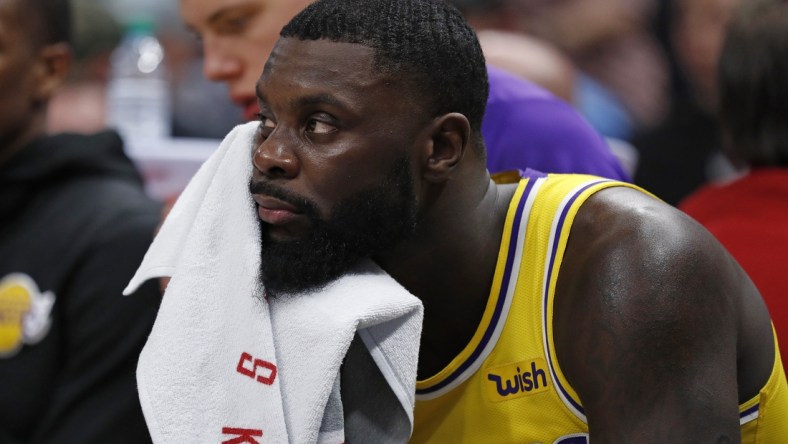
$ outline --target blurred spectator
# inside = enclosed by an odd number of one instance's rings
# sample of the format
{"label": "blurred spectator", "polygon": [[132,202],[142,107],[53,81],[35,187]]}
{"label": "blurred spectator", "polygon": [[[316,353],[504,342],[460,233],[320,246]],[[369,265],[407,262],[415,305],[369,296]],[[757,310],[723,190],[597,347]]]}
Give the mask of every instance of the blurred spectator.
{"label": "blurred spectator", "polygon": [[575,68],[571,61],[561,52],[548,43],[524,34],[504,31],[500,30],[482,29],[477,34],[487,62],[533,82],[545,88],[553,94],[569,103],[573,103],[575,88]]}
{"label": "blurred spectator", "polygon": [[715,78],[715,68],[725,31],[733,9],[741,0],[674,0],[674,16],[671,26],[671,40],[677,63],[687,81],[688,95],[674,98],[668,118],[654,129],[637,134],[632,141],[639,153],[638,169],[634,178],[636,183],[652,192],[665,201],[674,205],[704,183],[731,177],[736,172],[720,152],[719,125],[713,112],[716,105]]}
{"label": "blurred spectator", "polygon": [[[520,33],[497,30],[480,30],[477,34],[488,63],[505,69],[527,80],[541,86],[568,103],[575,103],[575,97],[577,72],[573,64],[565,54],[545,41]],[[634,175],[638,157],[635,148],[626,141],[606,136],[607,145],[629,177]],[[546,121],[544,125],[551,125]]]}
{"label": "blurred spectator", "polygon": [[548,41],[567,53],[579,70],[576,98],[577,106],[586,118],[605,136],[628,140],[635,130],[652,126],[662,119],[667,109],[668,103],[666,94],[668,83],[667,61],[649,27],[655,4],[655,0],[569,0],[555,1],[533,0],[504,0],[511,14],[517,17],[517,29]]}
{"label": "blurred spectator", "polygon": [[714,112],[717,104],[717,65],[727,28],[735,9],[742,0],[674,0],[675,20],[672,37],[676,56],[690,86],[690,93],[699,107],[708,112]]}
{"label": "blurred spectator", "polygon": [[574,64],[563,50],[543,39],[517,30],[518,14],[511,12],[507,0],[450,0],[461,11],[476,32],[487,62],[547,89],[551,93],[569,103],[575,103],[575,86],[578,74]]}
{"label": "blurred spectator", "polygon": [[174,137],[221,139],[236,125],[243,121],[242,113],[229,99],[226,85],[210,81],[202,75],[202,67],[203,57],[201,45],[195,41],[194,35],[184,25],[178,13],[178,5],[176,1],[161,2],[157,0],[146,0],[141,3],[137,0],[109,0],[120,6],[115,8],[122,18],[132,14],[146,13],[157,19],[157,35],[165,47],[166,61],[171,74],[173,108],[173,122],[172,133]]}
{"label": "blurred spectator", "polygon": [[169,25],[160,33],[172,77],[173,123],[172,132],[173,137],[182,137],[216,139],[222,139],[234,126],[243,121],[242,112],[228,98],[227,85],[209,81],[203,76],[201,48],[192,35],[186,32],[179,17],[176,22]]}
{"label": "blurred spectator", "polygon": [[784,366],[788,364],[788,276],[785,265],[788,260],[788,119],[788,3],[783,0],[750,0],[742,3],[731,25],[719,62],[719,110],[724,153],[736,164],[750,169],[746,175],[727,184],[710,184],[698,190],[680,204],[680,208],[706,226],[736,258],[758,287],[769,309],[780,341]]}
{"label": "blurred spectator", "polygon": [[73,0],[72,6],[73,26],[73,63],[66,81],[55,93],[50,101],[47,116],[47,130],[54,133],[63,132],[92,133],[106,128],[105,119],[105,89],[110,53],[120,40],[122,30],[114,18],[100,3],[93,0]]}
{"label": "blurred spectator", "polygon": [[159,219],[159,206],[144,194],[140,176],[123,153],[121,141],[115,133],[45,135],[47,104],[67,75],[72,54],[68,42],[70,17],[67,0],[0,0],[0,190],[0,394],[0,442],[5,443],[150,443],[137,394],[135,378],[136,361],[153,323],[161,296],[155,282],[149,282],[130,298],[120,294],[141,261]]}
{"label": "blurred spectator", "polygon": [[[494,67],[489,67],[490,93],[482,129],[488,155],[488,168],[493,172],[505,170],[532,168],[548,172],[570,172],[595,174],[616,179],[630,180],[628,176],[600,136],[569,106],[540,87]],[[255,86],[267,58],[278,39],[280,29],[311,0],[252,0],[240,3],[232,0],[180,0],[180,13],[187,25],[201,37],[204,51],[204,73],[210,80],[227,83],[232,100],[244,109],[244,116],[251,121],[258,111]]]}
{"label": "blurred spectator", "polygon": [[166,7],[161,4],[112,0],[98,2],[94,0],[73,0],[74,32],[74,65],[67,80],[52,99],[48,115],[47,130],[54,132],[68,131],[82,133],[90,133],[106,128],[106,91],[111,53],[122,37],[124,22],[139,17],[156,17],[157,35],[164,45],[166,61],[171,77],[172,109],[172,137],[184,137],[221,139],[235,125],[239,122],[241,113],[228,101],[225,86],[205,80],[201,73],[201,58],[200,49],[183,27],[177,16],[167,13],[173,6]]}
{"label": "blurred spectator", "polygon": [[538,85],[488,64],[488,72],[490,88],[487,105],[482,125],[482,132],[487,150],[487,167],[492,172],[530,168],[547,172],[592,174],[620,180],[629,181],[630,177],[605,141],[570,105],[554,96]]}

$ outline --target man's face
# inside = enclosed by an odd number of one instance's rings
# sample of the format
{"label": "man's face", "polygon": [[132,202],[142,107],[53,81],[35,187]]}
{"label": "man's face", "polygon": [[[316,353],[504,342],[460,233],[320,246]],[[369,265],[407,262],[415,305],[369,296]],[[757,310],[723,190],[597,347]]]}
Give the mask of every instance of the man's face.
{"label": "man's face", "polygon": [[253,119],[257,110],[254,86],[263,69],[265,62],[278,38],[281,28],[313,0],[180,0],[180,13],[187,26],[200,36],[204,54],[204,76],[213,81],[226,82],[232,100],[244,109],[244,114],[248,121]]}
{"label": "man's face", "polygon": [[250,188],[257,205],[262,237],[262,278],[270,294],[315,288],[338,276],[359,259],[384,253],[412,234],[416,227],[418,191],[413,159],[418,157],[419,147],[429,142],[428,119],[403,90],[402,83],[372,69],[372,50],[362,45],[330,42],[325,40],[308,41],[286,38],[278,43],[257,85],[260,96],[261,124],[252,155],[254,167]]}
{"label": "man's face", "polygon": [[[20,0],[0,0],[0,151],[8,148],[17,140],[26,136],[32,127],[39,104],[37,99],[36,80],[39,76],[33,75],[35,69],[40,69],[36,47],[25,32],[25,23],[29,23],[17,5]],[[0,152],[0,158],[4,157]]]}

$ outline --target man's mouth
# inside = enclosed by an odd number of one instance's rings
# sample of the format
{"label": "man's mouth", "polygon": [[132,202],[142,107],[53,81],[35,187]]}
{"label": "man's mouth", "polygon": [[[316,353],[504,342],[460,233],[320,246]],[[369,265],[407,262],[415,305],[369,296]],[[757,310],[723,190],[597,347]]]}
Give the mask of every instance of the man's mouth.
{"label": "man's mouth", "polygon": [[283,225],[289,223],[302,216],[303,212],[299,210],[294,206],[290,204],[273,197],[258,194],[254,194],[253,198],[257,205],[258,216],[262,221],[271,225]]}

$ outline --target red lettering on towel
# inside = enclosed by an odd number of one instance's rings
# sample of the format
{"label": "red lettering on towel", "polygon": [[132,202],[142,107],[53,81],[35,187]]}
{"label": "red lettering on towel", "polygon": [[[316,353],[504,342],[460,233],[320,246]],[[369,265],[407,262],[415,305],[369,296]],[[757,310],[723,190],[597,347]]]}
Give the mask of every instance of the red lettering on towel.
{"label": "red lettering on towel", "polygon": [[253,444],[261,444],[253,438],[263,436],[263,431],[259,429],[248,429],[240,428],[222,427],[222,434],[227,435],[236,435],[232,438],[221,442],[224,444],[240,444],[244,443]]}
{"label": "red lettering on towel", "polygon": [[[256,380],[261,383],[267,385],[272,385],[276,377],[277,371],[276,365],[270,362],[254,358],[249,353],[243,352],[237,366],[237,372]],[[257,376],[258,369],[262,369],[261,374]]]}

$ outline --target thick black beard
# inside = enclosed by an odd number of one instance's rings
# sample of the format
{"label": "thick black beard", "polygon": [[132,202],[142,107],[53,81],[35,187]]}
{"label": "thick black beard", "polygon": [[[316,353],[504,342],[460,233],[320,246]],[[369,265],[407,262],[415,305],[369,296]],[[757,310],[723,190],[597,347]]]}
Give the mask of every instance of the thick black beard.
{"label": "thick black beard", "polygon": [[261,222],[261,278],[265,288],[267,297],[318,290],[344,273],[361,259],[370,257],[389,250],[415,233],[417,208],[408,159],[404,158],[396,163],[389,174],[382,183],[361,191],[341,201],[336,205],[330,218],[326,220],[320,219],[314,203],[302,198],[292,196],[277,187],[263,182],[255,186],[257,192],[261,191],[297,206],[312,222],[312,231],[302,238],[290,241],[274,241],[268,235],[268,225]]}

